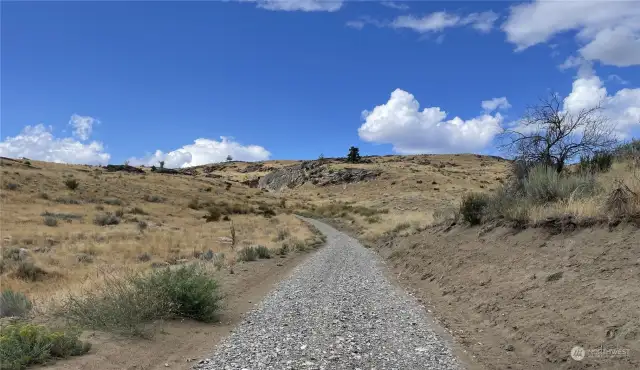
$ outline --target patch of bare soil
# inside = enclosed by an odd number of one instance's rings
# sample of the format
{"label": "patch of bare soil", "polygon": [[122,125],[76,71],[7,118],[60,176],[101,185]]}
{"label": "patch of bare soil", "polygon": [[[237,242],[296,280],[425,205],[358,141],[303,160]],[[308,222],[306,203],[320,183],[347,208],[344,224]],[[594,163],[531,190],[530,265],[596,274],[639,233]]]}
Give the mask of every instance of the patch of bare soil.
{"label": "patch of bare soil", "polygon": [[294,267],[308,257],[309,253],[289,255],[285,258],[276,257],[272,259],[234,265],[234,275],[224,269],[216,274],[225,295],[225,305],[218,323],[208,324],[191,321],[172,321],[163,323],[152,339],[130,339],[99,332],[84,333],[83,339],[92,342],[92,350],[86,355],[56,362],[46,367],[48,369],[85,369],[89,370],[132,369],[142,370],[151,369],[190,369],[195,362],[209,355],[220,340],[230,333],[246,313],[272,289],[276,283],[288,275]]}
{"label": "patch of bare soil", "polygon": [[[542,229],[529,229],[519,232],[505,228],[489,230],[456,227],[452,229],[434,228],[406,237],[391,237],[379,241],[375,247],[386,260],[399,282],[420,298],[425,307],[453,336],[472,358],[471,368],[502,369],[640,369],[640,230],[628,224],[611,231],[600,227],[590,228],[554,235]],[[574,360],[570,354],[574,346],[581,346],[585,351],[583,360]]]}

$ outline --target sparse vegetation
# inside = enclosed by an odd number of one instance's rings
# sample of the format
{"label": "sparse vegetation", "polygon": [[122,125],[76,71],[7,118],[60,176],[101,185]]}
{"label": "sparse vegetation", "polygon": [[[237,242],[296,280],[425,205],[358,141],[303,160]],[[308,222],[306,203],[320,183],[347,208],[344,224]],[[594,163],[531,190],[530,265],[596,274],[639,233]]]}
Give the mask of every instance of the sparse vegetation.
{"label": "sparse vegetation", "polygon": [[267,259],[271,257],[271,251],[264,246],[260,245],[256,246],[249,246],[245,247],[238,251],[237,258],[238,261],[243,261],[247,262],[251,261],[255,261],[260,258],[261,259]]}
{"label": "sparse vegetation", "polygon": [[15,271],[13,273],[14,277],[23,280],[33,282],[37,281],[42,280],[48,275],[48,272],[30,261],[24,261],[20,260],[16,265]]}
{"label": "sparse vegetation", "polygon": [[277,233],[275,238],[274,241],[282,241],[286,239],[290,234],[289,230],[284,228],[281,228],[277,230]]}
{"label": "sparse vegetation", "polygon": [[107,213],[100,213],[95,215],[93,222],[96,225],[101,226],[116,225],[120,223],[120,218],[116,216],[116,215],[109,212],[105,212]]}
{"label": "sparse vegetation", "polygon": [[32,307],[32,302],[24,294],[19,292],[15,292],[10,289],[4,289],[0,296],[0,317],[25,317],[31,311]]}
{"label": "sparse vegetation", "polygon": [[464,196],[461,203],[459,211],[463,219],[472,225],[476,225],[481,223],[486,208],[489,203],[487,198],[484,194],[476,193],[471,193]]}
{"label": "sparse vegetation", "polygon": [[91,346],[89,342],[83,342],[78,339],[80,332],[76,330],[51,330],[44,326],[21,322],[17,322],[0,328],[0,356],[2,360],[0,368],[8,370],[21,370],[30,365],[44,364],[55,358],[63,358],[85,354],[90,350]]}
{"label": "sparse vegetation", "polygon": [[14,191],[18,189],[19,187],[19,185],[18,184],[9,182],[5,184],[5,189]]}
{"label": "sparse vegetation", "polygon": [[83,215],[70,213],[52,212],[45,211],[40,215],[46,218],[52,218],[58,220],[70,221],[71,220],[78,220],[83,218]]}
{"label": "sparse vegetation", "polygon": [[198,210],[202,207],[198,198],[192,198],[188,203],[187,207],[194,210]]}
{"label": "sparse vegetation", "polygon": [[588,155],[584,155],[580,157],[580,162],[579,167],[581,172],[586,173],[608,172],[611,168],[614,159],[614,155],[609,152],[597,152],[592,156]]}
{"label": "sparse vegetation", "polygon": [[50,216],[46,216],[43,218],[43,222],[46,226],[53,227],[54,227],[58,225],[58,220],[55,218]]}
{"label": "sparse vegetation", "polygon": [[165,201],[165,198],[161,197],[157,195],[151,195],[145,194],[143,198],[145,201],[153,203],[161,203]]}
{"label": "sparse vegetation", "polygon": [[75,190],[79,187],[79,183],[80,184],[78,180],[73,178],[67,178],[69,179],[65,179],[63,182],[66,187],[71,190]]}
{"label": "sparse vegetation", "polygon": [[60,315],[73,323],[84,327],[109,331],[117,333],[138,336],[151,336],[149,324],[156,320],[175,318],[186,318],[207,322],[215,320],[221,301],[218,284],[203,268],[197,265],[189,265],[176,268],[166,268],[152,271],[146,274],[129,274],[124,277],[107,277],[102,285],[86,291],[80,295],[71,295],[60,308]]}
{"label": "sparse vegetation", "polygon": [[139,207],[133,207],[130,211],[131,214],[138,215],[148,215],[148,213],[143,209]]}
{"label": "sparse vegetation", "polygon": [[597,185],[593,176],[572,175],[563,173],[558,173],[555,169],[540,165],[530,170],[528,176],[523,180],[522,184],[524,196],[534,204],[543,204],[551,202],[568,200],[570,196],[577,197],[582,197],[594,194],[597,189]]}
{"label": "sparse vegetation", "polygon": [[[606,152],[600,152],[593,156],[584,156],[575,169],[571,168],[558,172],[556,167],[551,167],[540,164],[528,168],[520,162],[515,162],[510,180],[492,194],[469,194],[464,197],[460,212],[464,219],[473,224],[494,220],[506,220],[519,227],[562,216],[572,216],[582,220],[593,219],[602,219],[607,217],[626,218],[640,213],[640,178],[635,169],[628,169],[628,158],[623,156],[618,157]],[[615,148],[614,153],[620,152]]]}
{"label": "sparse vegetation", "polygon": [[263,216],[268,218],[271,217],[275,216],[276,214],[275,210],[269,205],[265,203],[261,203],[258,207],[258,213],[262,214]]}
{"label": "sparse vegetation", "polygon": [[106,198],[108,199],[104,199],[104,203],[109,205],[118,206],[122,206],[123,204],[122,200],[121,200],[117,198]]}
{"label": "sparse vegetation", "polygon": [[82,204],[83,203],[79,200],[74,198],[68,197],[60,197],[55,199],[55,202],[63,204],[67,204],[76,205]]}
{"label": "sparse vegetation", "polygon": [[207,209],[207,214],[204,216],[206,220],[206,222],[216,222],[220,220],[222,214],[221,213],[219,209],[213,206],[212,206]]}

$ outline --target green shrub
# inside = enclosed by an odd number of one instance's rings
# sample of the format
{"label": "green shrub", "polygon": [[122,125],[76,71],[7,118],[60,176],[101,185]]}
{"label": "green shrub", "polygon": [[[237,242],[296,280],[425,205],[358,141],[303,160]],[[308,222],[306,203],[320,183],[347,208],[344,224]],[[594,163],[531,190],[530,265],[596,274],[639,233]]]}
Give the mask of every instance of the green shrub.
{"label": "green shrub", "polygon": [[76,190],[79,186],[79,181],[76,179],[72,178],[68,178],[63,181],[65,186],[69,189],[72,190]]}
{"label": "green shrub", "polygon": [[87,353],[91,348],[90,343],[82,342],[78,339],[80,332],[76,330],[59,331],[51,330],[43,326],[21,322],[17,322],[0,328],[0,358],[2,361],[0,364],[0,369],[15,370],[25,369],[27,366],[35,364],[44,364],[53,358],[65,358],[71,356],[77,356]]}
{"label": "green shrub", "polygon": [[267,259],[271,258],[271,251],[266,247],[262,245],[259,245],[255,247],[258,258],[263,259]]}
{"label": "green shrub", "polygon": [[19,185],[15,183],[8,183],[4,185],[7,190],[17,190],[19,187]]}
{"label": "green shrub", "polygon": [[77,205],[82,203],[81,201],[73,198],[67,197],[60,197],[55,199],[55,202],[63,204],[70,204]]}
{"label": "green shrub", "polygon": [[630,141],[622,144],[615,148],[613,152],[616,157],[622,160],[631,160],[640,158],[640,139],[633,139]]}
{"label": "green shrub", "polygon": [[56,218],[49,216],[45,216],[43,219],[43,223],[47,226],[53,227],[57,226],[57,222],[58,223]]}
{"label": "green shrub", "polygon": [[463,219],[472,225],[476,225],[481,223],[485,210],[488,205],[488,200],[486,195],[479,193],[467,193],[463,198],[460,207],[459,211]]}
{"label": "green shrub", "polygon": [[534,204],[543,204],[562,200],[566,200],[573,195],[579,197],[591,195],[597,192],[597,184],[593,176],[573,175],[567,175],[559,173],[550,167],[542,166],[536,166],[530,170],[528,175],[523,181],[523,189],[525,197]]}
{"label": "green shrub", "polygon": [[20,261],[17,266],[14,272],[15,277],[23,280],[32,282],[41,280],[48,275],[48,272],[31,262],[27,261]]}
{"label": "green shrub", "polygon": [[21,259],[20,249],[19,248],[11,247],[3,247],[2,250],[2,254],[3,260],[7,260],[20,261]]}
{"label": "green shrub", "polygon": [[219,221],[222,215],[222,214],[218,208],[212,206],[207,209],[207,214],[204,216],[206,220],[206,222],[215,222]]}
{"label": "green shrub", "polygon": [[82,219],[83,215],[78,214],[66,213],[62,213],[50,212],[46,211],[42,213],[41,214],[42,217],[48,217],[53,218],[59,220],[63,220],[68,221],[76,219]]}
{"label": "green shrub", "polygon": [[109,205],[120,206],[123,204],[122,200],[121,200],[117,198],[108,198],[103,200],[104,203]]}
{"label": "green shrub", "polygon": [[32,307],[32,303],[24,294],[19,292],[15,292],[10,289],[4,289],[0,296],[0,317],[23,317],[27,315],[30,311]]}
{"label": "green shrub", "polygon": [[587,155],[585,156],[581,156],[579,166],[581,172],[586,173],[608,172],[611,168],[613,163],[614,155],[609,152],[598,152],[591,156]]}
{"label": "green shrub", "polygon": [[220,307],[221,297],[217,282],[199,265],[190,265],[177,268],[167,268],[153,271],[147,274],[130,274],[122,278],[107,277],[104,284],[81,295],[71,295],[64,303],[59,313],[70,322],[89,328],[136,336],[150,337],[149,324],[155,321],[173,318],[189,318],[201,321],[212,321]]}
{"label": "green shrub", "polygon": [[156,292],[156,295],[172,303],[172,316],[182,318],[190,318],[198,321],[209,322],[215,321],[220,308],[221,298],[218,283],[212,277],[208,276],[205,270],[195,265],[190,265],[177,268],[169,268],[157,270],[141,279],[135,280],[134,284],[138,290],[152,292]]}
{"label": "green shrub", "polygon": [[146,337],[151,335],[147,324],[154,320],[163,319],[168,319],[173,308],[171,302],[164,300],[157,296],[157,292],[143,291],[136,289],[135,280],[141,279],[141,275],[130,275],[125,278],[109,277],[105,278],[104,284],[85,292],[81,295],[70,295],[64,302],[60,312],[63,317],[71,323],[87,328],[122,334]]}
{"label": "green shrub", "polygon": [[243,248],[238,252],[237,256],[237,260],[240,261],[250,262],[251,261],[256,261],[258,258],[258,252],[255,247],[251,246],[248,246]]}
{"label": "green shrub", "polygon": [[264,203],[260,204],[259,203],[258,209],[259,213],[268,218],[276,215],[276,212],[268,204]]}
{"label": "green shrub", "polygon": [[116,225],[120,223],[120,219],[115,215],[109,212],[105,213],[96,214],[94,217],[93,223],[99,226]]}

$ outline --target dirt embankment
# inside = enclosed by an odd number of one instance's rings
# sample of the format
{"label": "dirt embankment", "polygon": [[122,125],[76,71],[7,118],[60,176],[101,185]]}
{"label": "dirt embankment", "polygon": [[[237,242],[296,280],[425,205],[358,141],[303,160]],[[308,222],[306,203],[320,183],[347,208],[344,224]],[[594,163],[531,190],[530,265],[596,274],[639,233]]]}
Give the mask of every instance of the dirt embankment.
{"label": "dirt embankment", "polygon": [[[640,229],[630,225],[621,227],[611,232],[603,228],[591,228],[552,236],[541,229],[530,229],[518,232],[500,227],[486,233],[477,228],[434,228],[406,237],[388,237],[374,246],[386,260],[400,282],[419,297],[425,306],[471,355],[478,368],[495,369],[636,369],[640,368]],[[585,349],[585,358],[576,362],[570,352],[575,345]]]}

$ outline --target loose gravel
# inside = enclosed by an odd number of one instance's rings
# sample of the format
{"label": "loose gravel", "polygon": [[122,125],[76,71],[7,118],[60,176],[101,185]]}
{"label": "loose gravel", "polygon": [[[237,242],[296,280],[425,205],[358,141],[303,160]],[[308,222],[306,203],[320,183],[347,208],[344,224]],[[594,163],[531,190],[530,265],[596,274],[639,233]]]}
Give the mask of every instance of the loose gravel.
{"label": "loose gravel", "polygon": [[388,369],[460,369],[460,365],[445,342],[431,329],[424,311],[414,299],[388,281],[375,253],[362,247],[357,241],[318,221],[308,220],[327,236],[327,245],[297,267],[291,276],[279,284],[245,319],[233,333],[218,346],[210,358],[201,361],[193,368],[200,369]]}

